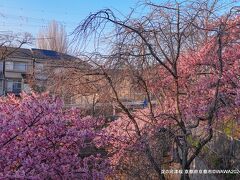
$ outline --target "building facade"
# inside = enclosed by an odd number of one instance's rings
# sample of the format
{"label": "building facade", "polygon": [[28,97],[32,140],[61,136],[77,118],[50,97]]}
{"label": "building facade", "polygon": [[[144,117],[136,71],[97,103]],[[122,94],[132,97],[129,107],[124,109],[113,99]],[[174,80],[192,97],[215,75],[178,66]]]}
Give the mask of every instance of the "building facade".
{"label": "building facade", "polygon": [[8,48],[2,47],[0,50],[0,59],[1,57],[0,64],[0,95],[5,95],[9,93],[12,93],[18,96],[20,92],[25,91],[27,92],[30,91],[30,87],[27,81],[26,82],[27,77],[31,76],[33,72],[33,60],[31,52],[31,50],[27,49],[19,48],[21,49],[13,48]]}
{"label": "building facade", "polygon": [[22,91],[29,92],[33,89],[33,81],[35,82],[34,85],[38,86],[37,91],[41,92],[45,89],[44,87],[48,78],[45,69],[46,65],[50,62],[54,61],[54,64],[57,64],[57,61],[61,61],[77,59],[75,57],[49,50],[37,49],[30,49],[7,47],[1,47],[0,50],[0,95],[7,95],[8,93],[12,93],[18,96]]}
{"label": "building facade", "polygon": [[[33,90],[37,92],[41,92],[48,91],[52,94],[61,96],[64,101],[66,107],[80,107],[92,111],[92,114],[96,113],[98,109],[103,109],[105,106],[106,112],[110,110],[107,114],[115,114],[118,105],[114,100],[114,94],[108,84],[104,77],[96,76],[86,76],[87,73],[91,72],[91,66],[78,58],[65,54],[59,53],[54,51],[39,49],[30,49],[6,47],[0,47],[0,95],[7,95],[9,92],[19,96],[22,91],[27,93]],[[124,80],[117,80],[123,72],[121,70],[115,71],[110,71],[109,73],[116,77],[116,88],[118,89],[119,97],[125,106],[129,108],[140,108],[146,106],[146,99],[144,93],[137,87],[133,86],[131,78],[126,78],[123,73]]]}

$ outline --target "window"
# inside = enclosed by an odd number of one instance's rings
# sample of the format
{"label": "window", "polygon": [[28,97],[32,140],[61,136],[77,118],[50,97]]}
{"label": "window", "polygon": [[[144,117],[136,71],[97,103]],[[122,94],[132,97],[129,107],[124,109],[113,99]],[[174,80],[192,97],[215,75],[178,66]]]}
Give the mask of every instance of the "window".
{"label": "window", "polygon": [[11,70],[15,71],[26,72],[27,70],[27,64],[24,62],[13,62],[7,61],[6,64],[6,70]]}
{"label": "window", "polygon": [[13,69],[17,71],[26,72],[27,68],[27,64],[22,62],[14,62]]}
{"label": "window", "polygon": [[6,67],[6,70],[13,70],[13,62],[6,61],[8,62],[5,63]]}
{"label": "window", "polygon": [[47,74],[48,76],[46,69],[44,69],[44,64],[40,63],[36,63],[35,66],[35,70],[34,68],[35,72],[35,75],[36,79],[41,80],[47,80]]}
{"label": "window", "polygon": [[44,67],[45,66],[41,63],[36,63],[35,66],[35,70],[36,72],[40,72],[41,73],[43,71]]}
{"label": "window", "polygon": [[21,91],[21,80],[19,79],[13,80],[9,79],[9,81],[8,79],[6,83],[7,91],[7,92],[16,93],[14,94],[19,94]]}

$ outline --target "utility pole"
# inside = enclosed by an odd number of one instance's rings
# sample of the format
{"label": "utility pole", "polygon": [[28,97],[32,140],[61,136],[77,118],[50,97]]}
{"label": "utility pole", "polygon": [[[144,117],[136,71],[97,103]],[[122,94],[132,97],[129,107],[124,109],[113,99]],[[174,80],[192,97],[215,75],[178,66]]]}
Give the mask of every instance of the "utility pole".
{"label": "utility pole", "polygon": [[6,77],[5,73],[6,65],[5,66],[6,62],[4,57],[3,59],[3,96],[7,95],[6,94],[6,82],[5,77]]}
{"label": "utility pole", "polygon": [[6,65],[5,57],[3,56],[1,56],[0,64],[1,62],[2,64],[2,66],[0,70],[1,72],[1,77],[0,77],[2,81],[2,94],[0,94],[1,95],[5,96],[6,94],[6,81],[5,77],[6,77],[5,73]]}

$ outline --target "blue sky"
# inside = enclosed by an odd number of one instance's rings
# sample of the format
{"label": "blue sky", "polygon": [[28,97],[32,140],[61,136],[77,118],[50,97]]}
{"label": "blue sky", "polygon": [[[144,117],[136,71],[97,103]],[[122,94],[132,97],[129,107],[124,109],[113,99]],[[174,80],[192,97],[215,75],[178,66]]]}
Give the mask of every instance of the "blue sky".
{"label": "blue sky", "polygon": [[130,8],[135,6],[139,0],[41,0],[37,1],[29,0],[0,0],[0,31],[26,32],[25,31],[32,33],[34,35],[38,32],[40,28],[45,26],[53,19],[58,21],[66,25],[67,32],[69,33],[76,27],[78,23],[91,13],[103,8],[110,8],[115,9],[123,13],[127,14],[131,10]]}
{"label": "blue sky", "polygon": [[[36,1],[32,0],[0,0],[0,34],[29,32],[35,37],[39,30],[47,26],[51,20],[55,20],[65,25],[67,33],[70,34],[78,24],[92,12],[95,12],[101,9],[106,8],[110,8],[123,14],[126,15],[130,12],[132,8],[136,7],[140,0],[40,0]],[[159,3],[165,0],[153,0],[154,2]],[[228,2],[232,0],[222,0],[224,2]]]}

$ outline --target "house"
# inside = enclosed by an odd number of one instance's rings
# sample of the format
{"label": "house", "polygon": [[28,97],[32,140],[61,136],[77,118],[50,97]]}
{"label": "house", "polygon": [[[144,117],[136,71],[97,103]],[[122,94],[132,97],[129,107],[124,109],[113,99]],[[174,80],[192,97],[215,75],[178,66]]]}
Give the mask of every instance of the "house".
{"label": "house", "polygon": [[8,93],[13,93],[17,95],[23,90],[25,91],[29,91],[30,89],[29,85],[26,80],[28,76],[30,76],[33,72],[33,62],[31,50],[22,48],[5,47],[1,47],[0,50],[0,95],[5,95]]}
{"label": "house", "polygon": [[[12,93],[18,96],[22,91],[29,92],[33,90],[37,92],[42,92],[47,91],[54,95],[61,96],[64,101],[66,107],[81,107],[82,109],[91,110],[93,114],[96,112],[105,108],[108,113],[106,114],[115,114],[117,104],[114,99],[115,97],[111,87],[109,85],[104,76],[100,75],[94,75],[96,72],[94,68],[89,64],[76,57],[54,51],[41,49],[30,49],[7,47],[0,47],[0,95],[5,95],[8,93]],[[144,92],[132,82],[131,76],[128,76],[123,69],[112,70],[107,68],[108,74],[112,76],[115,85],[118,91],[119,97],[126,107],[130,108],[143,107],[145,98]]]}
{"label": "house", "polygon": [[[67,63],[68,61],[72,61],[78,59],[78,58],[65,54],[56,52],[56,51],[37,49],[31,49],[8,47],[2,46],[0,49],[0,95],[5,95],[8,93],[12,93],[18,95],[23,91],[28,92],[32,89],[36,90],[40,92],[44,91],[47,88],[43,86],[45,86],[48,79],[49,74],[47,74],[46,67],[53,67],[55,71],[59,71],[60,69],[64,68],[62,62]],[[81,63],[85,65],[85,69],[87,67],[86,63]]]}

